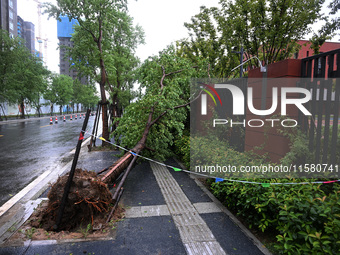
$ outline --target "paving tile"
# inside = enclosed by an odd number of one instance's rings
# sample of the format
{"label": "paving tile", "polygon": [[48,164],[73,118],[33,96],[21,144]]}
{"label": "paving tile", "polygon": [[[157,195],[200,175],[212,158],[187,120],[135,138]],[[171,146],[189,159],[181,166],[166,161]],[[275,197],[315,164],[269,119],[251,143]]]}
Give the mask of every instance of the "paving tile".
{"label": "paving tile", "polygon": [[155,216],[170,215],[168,208],[166,205],[160,205],[156,206],[142,206],[141,209],[141,213],[142,217],[151,217]]}
{"label": "paving tile", "polygon": [[125,214],[125,218],[131,218],[148,217],[163,216],[170,215],[170,213],[167,206],[165,205],[156,205],[154,206],[139,206],[133,207],[126,209]]}
{"label": "paving tile", "polygon": [[221,212],[222,210],[213,202],[208,202],[204,203],[195,203],[193,204],[195,208],[200,214],[207,213],[212,213]]}

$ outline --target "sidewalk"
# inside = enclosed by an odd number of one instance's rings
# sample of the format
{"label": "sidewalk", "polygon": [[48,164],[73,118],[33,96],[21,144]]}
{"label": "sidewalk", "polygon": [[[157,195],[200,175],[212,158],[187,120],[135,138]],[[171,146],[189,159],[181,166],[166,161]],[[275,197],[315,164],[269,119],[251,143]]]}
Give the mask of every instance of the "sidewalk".
{"label": "sidewalk", "polygon": [[[124,192],[120,202],[126,210],[124,220],[118,223],[115,234],[104,240],[85,240],[79,241],[71,240],[60,242],[54,240],[42,241],[30,241],[19,245],[4,243],[0,248],[0,254],[106,254],[213,254],[270,254],[268,250],[218,201],[211,194],[197,179],[183,172],[176,172],[160,165],[144,161],[137,164],[131,172],[124,185]],[[88,152],[83,146],[77,167],[85,169],[98,171],[110,165],[117,159],[115,151],[96,151]],[[166,163],[170,165],[180,167],[176,161],[169,159]],[[38,196],[34,196],[27,201],[32,204],[37,201]],[[4,217],[7,213],[0,217],[0,226]],[[68,166],[65,166],[65,171],[69,171]],[[39,195],[42,199],[46,194]],[[21,217],[17,215],[17,220]],[[4,234],[0,233],[0,238]]]}

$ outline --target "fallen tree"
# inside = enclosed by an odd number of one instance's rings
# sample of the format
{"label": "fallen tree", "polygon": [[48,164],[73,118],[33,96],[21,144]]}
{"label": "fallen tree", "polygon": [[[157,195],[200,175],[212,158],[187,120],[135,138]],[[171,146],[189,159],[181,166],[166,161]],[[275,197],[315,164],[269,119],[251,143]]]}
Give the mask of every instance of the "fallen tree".
{"label": "fallen tree", "polygon": [[[141,154],[161,160],[168,156],[175,136],[182,134],[189,109],[190,103],[201,95],[190,96],[190,88],[191,78],[201,78],[206,72],[203,64],[194,66],[191,62],[184,58],[178,57],[173,47],[169,47],[157,57],[150,58],[144,62],[139,71],[139,81],[141,85],[141,89],[145,89],[145,94],[136,102],[128,106],[115,131],[115,137],[121,137],[120,145],[126,148],[131,148],[130,151],[137,154]],[[122,193],[122,186],[137,157],[128,151],[106,171],[95,177],[79,169],[72,183],[72,187],[69,194],[67,194],[66,204],[67,210],[63,218],[57,212],[61,206],[61,195],[65,180],[61,178],[52,188],[49,197],[49,204],[46,216],[52,223],[58,217],[55,229],[65,229],[69,219],[79,219],[71,224],[75,226],[80,225],[85,222],[93,222],[93,215],[100,213],[113,212]],[[113,197],[107,198],[107,184],[112,183],[126,170]],[[112,209],[107,204],[115,204]],[[110,218],[112,213],[108,216],[107,223]]]}
{"label": "fallen tree", "polygon": [[[120,141],[120,145],[126,148],[130,148],[133,153],[140,154],[145,148],[147,156],[156,157],[163,160],[169,153],[169,146],[171,146],[175,135],[181,135],[184,128],[184,123],[187,118],[188,108],[191,102],[197,99],[199,95],[190,95],[190,84],[192,78],[200,78],[207,74],[203,63],[196,65],[184,58],[177,56],[174,48],[170,46],[156,57],[153,57],[146,60],[140,69],[139,75],[140,89],[145,89],[145,95],[127,108],[124,116],[120,119],[119,124],[115,132],[115,137],[122,137]],[[128,152],[111,166],[105,174],[101,175],[101,180],[105,183],[109,183],[117,178],[126,168],[133,158],[132,153]]]}

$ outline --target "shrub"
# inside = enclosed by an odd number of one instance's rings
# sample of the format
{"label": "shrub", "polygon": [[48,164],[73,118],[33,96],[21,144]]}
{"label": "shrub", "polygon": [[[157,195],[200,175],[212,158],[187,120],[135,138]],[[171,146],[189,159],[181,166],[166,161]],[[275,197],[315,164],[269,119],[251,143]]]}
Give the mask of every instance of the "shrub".
{"label": "shrub", "polygon": [[[278,243],[275,246],[280,254],[338,254],[340,250],[340,203],[339,199],[340,187],[338,184],[334,184],[332,190],[328,195],[321,187],[321,185],[310,184],[306,185],[272,185],[267,188],[258,185],[238,183],[223,182],[221,183],[213,183],[211,188],[215,196],[244,219],[248,224],[250,228],[255,227],[263,231],[275,232]],[[280,182],[294,182],[297,180],[282,180],[281,178]],[[271,180],[271,182],[276,182],[279,180]],[[266,180],[255,180],[259,182]]]}
{"label": "shrub", "polygon": [[176,155],[180,157],[181,160],[184,164],[187,169],[191,168],[190,167],[190,136],[185,134],[181,135],[183,136],[177,138],[174,142],[174,151]]}
{"label": "shrub", "polygon": [[[208,136],[204,137],[191,137],[190,156],[192,170],[194,166],[211,165],[229,166],[227,165],[235,166],[238,170],[241,166],[252,165],[259,165],[264,162],[263,156],[256,155],[251,152],[240,152],[233,149],[226,141],[220,140],[214,136]],[[221,177],[227,177],[225,173],[221,173],[217,174],[215,172],[214,176]]]}

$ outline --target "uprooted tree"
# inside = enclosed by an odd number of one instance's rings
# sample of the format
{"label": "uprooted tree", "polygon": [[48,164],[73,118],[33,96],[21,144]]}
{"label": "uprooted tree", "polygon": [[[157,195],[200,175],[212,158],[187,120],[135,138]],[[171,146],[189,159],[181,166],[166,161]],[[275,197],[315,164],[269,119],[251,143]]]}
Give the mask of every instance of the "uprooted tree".
{"label": "uprooted tree", "polygon": [[[140,154],[143,150],[143,155],[163,159],[170,154],[170,148],[176,135],[181,135],[184,128],[184,122],[187,117],[190,102],[196,99],[198,95],[190,95],[190,83],[192,78],[201,78],[207,75],[207,67],[203,62],[198,65],[193,66],[190,60],[176,56],[174,47],[170,46],[157,56],[147,59],[141,67],[139,71],[140,90],[145,90],[143,96],[136,102],[129,105],[120,121],[115,133],[117,137],[121,137],[120,144],[134,152]],[[68,199],[66,216],[64,220],[65,226],[70,227],[66,220],[69,216],[73,220],[77,218],[80,220],[85,219],[86,224],[90,222],[95,214],[108,211],[108,204],[111,198],[107,199],[107,191],[106,185],[114,180],[123,172],[130,163],[132,159],[132,155],[128,152],[112,165],[106,173],[100,176],[94,176],[82,171],[77,170]],[[66,177],[60,177],[56,184],[54,184],[49,195],[49,204],[46,217],[49,221],[53,221],[59,206],[61,198],[60,194],[61,190],[64,185]],[[73,225],[81,224],[72,221]]]}
{"label": "uprooted tree", "polygon": [[[188,116],[190,102],[196,99],[197,95],[190,95],[190,83],[192,78],[201,78],[207,75],[207,66],[203,61],[194,64],[190,61],[177,55],[173,46],[169,46],[157,56],[151,57],[145,61],[139,70],[139,77],[140,89],[146,92],[137,102],[133,103],[126,108],[125,113],[121,119],[115,133],[116,137],[121,137],[120,145],[138,154],[144,150],[143,155],[159,159],[161,160],[170,155],[170,147],[173,143],[175,136],[181,135],[184,128],[184,123]],[[111,173],[110,171],[101,179],[105,182],[109,182],[120,174],[131,160],[132,158],[128,153],[114,164],[122,164],[122,166]]]}

